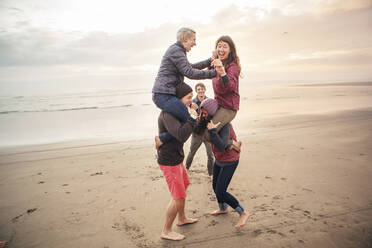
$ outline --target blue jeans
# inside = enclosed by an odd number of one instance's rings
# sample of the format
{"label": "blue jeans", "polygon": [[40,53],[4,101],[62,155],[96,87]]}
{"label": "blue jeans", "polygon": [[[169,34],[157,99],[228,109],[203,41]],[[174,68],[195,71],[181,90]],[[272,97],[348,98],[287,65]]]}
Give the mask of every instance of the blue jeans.
{"label": "blue jeans", "polygon": [[[178,119],[181,123],[182,124],[186,123],[187,120],[190,116],[186,106],[175,96],[174,95],[158,93],[153,93],[152,98],[152,99],[156,106],[165,112],[169,113]],[[160,140],[164,143],[168,142],[169,141],[173,138],[173,136],[167,132],[164,132],[159,135]]]}
{"label": "blue jeans", "polygon": [[[217,165],[215,161],[213,171],[213,189],[216,195],[217,200],[220,206],[226,204],[226,203],[231,207],[234,209],[240,208],[242,209],[241,204],[240,206],[239,202],[234,196],[227,192],[227,189],[230,183],[239,162],[239,160],[237,160],[233,165],[229,165],[225,166],[222,167]],[[226,209],[221,209],[224,210]]]}

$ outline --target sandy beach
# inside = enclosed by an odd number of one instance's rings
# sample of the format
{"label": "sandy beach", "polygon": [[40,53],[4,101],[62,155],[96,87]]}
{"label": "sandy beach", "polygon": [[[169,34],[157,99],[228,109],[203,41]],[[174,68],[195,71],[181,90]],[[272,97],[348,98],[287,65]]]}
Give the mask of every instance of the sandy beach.
{"label": "sandy beach", "polygon": [[[46,248],[79,247],[102,248],[137,247],[326,247],[372,247],[372,83],[341,83],[337,84],[299,84],[271,86],[243,86],[241,93],[241,108],[233,123],[238,137],[243,143],[240,162],[229,189],[252,215],[242,230],[235,230],[238,215],[234,212],[216,217],[207,214],[218,207],[206,169],[207,158],[203,146],[198,152],[189,173],[191,184],[188,190],[186,213],[191,217],[201,219],[197,224],[174,228],[187,237],[179,242],[166,241],[159,238],[164,221],[164,214],[170,195],[162,174],[156,163],[153,137],[135,142],[104,140],[87,140],[41,145],[0,148],[0,240],[8,240],[10,248]],[[184,147],[187,155],[190,143],[189,139]]]}

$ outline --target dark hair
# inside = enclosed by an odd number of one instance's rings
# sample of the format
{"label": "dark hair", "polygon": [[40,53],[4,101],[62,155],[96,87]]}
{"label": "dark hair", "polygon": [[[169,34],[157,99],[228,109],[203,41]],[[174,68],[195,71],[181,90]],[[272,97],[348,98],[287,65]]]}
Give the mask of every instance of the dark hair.
{"label": "dark hair", "polygon": [[199,86],[205,89],[206,89],[205,85],[203,83],[199,83],[195,85],[195,91],[197,91],[197,89]]}
{"label": "dark hair", "polygon": [[217,49],[218,43],[221,41],[228,43],[230,50],[230,52],[228,58],[224,61],[223,62],[225,69],[230,63],[234,62],[236,63],[239,69],[239,76],[241,72],[241,69],[240,60],[237,54],[235,45],[233,41],[230,36],[224,35],[226,36],[222,36],[216,41],[215,45],[215,49]]}
{"label": "dark hair", "polygon": [[202,111],[201,110],[199,116],[197,120],[197,124],[194,129],[194,133],[200,136],[202,136],[207,128],[207,125],[212,118],[212,116],[207,115],[207,118],[204,117],[202,113]]}

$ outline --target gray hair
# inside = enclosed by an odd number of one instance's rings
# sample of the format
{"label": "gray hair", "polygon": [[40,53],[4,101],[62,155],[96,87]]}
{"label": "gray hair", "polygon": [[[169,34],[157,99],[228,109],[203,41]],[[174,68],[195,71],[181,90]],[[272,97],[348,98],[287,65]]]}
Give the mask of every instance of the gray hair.
{"label": "gray hair", "polygon": [[185,38],[188,38],[192,36],[192,34],[193,34],[197,33],[193,30],[189,28],[183,27],[179,29],[177,33],[177,41],[183,42]]}

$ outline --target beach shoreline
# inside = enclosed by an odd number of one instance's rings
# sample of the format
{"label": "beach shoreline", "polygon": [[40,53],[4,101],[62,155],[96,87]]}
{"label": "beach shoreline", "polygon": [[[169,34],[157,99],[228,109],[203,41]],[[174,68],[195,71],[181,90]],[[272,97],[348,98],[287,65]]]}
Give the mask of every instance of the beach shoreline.
{"label": "beach shoreline", "polygon": [[[252,215],[244,228],[238,232],[234,227],[238,216],[235,211],[223,216],[215,217],[207,214],[218,206],[207,174],[205,149],[203,145],[194,158],[194,162],[188,173],[191,183],[187,193],[186,212],[189,216],[201,219],[198,224],[174,228],[187,237],[184,241],[176,242],[164,241],[159,238],[164,221],[164,212],[170,198],[167,186],[156,161],[153,137],[135,141],[96,139],[28,146],[0,148],[0,239],[9,241],[9,248],[46,247],[98,247],[219,247],[223,246],[240,247],[370,247],[372,243],[372,194],[371,190],[372,132],[372,103],[368,100],[372,95],[371,89],[366,86],[349,87],[345,86],[311,88],[306,90],[300,87],[279,86],[252,90],[242,98],[241,110],[233,124],[239,138],[243,143],[240,163],[229,189]],[[190,139],[185,144],[185,154],[189,152]]]}

